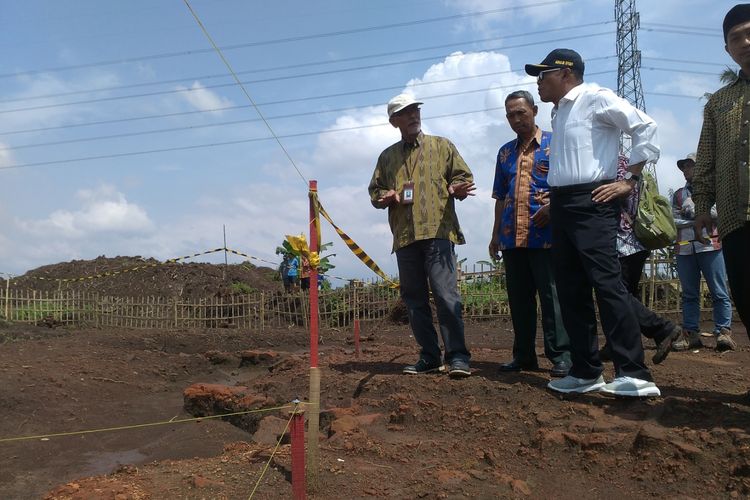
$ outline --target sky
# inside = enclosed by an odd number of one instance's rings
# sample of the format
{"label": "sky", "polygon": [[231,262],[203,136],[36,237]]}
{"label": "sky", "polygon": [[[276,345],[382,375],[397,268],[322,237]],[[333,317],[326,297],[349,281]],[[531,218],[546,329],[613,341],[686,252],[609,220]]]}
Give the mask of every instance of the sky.
{"label": "sky", "polygon": [[[16,276],[43,265],[102,256],[139,256],[164,260],[224,246],[224,230],[228,247],[255,257],[253,264],[273,267],[279,260],[274,251],[287,234],[308,233],[308,181],[317,179],[321,204],[336,222],[390,275],[398,274],[386,212],[372,208],[366,189],[380,151],[401,138],[387,120],[386,103],[394,95],[407,91],[422,100],[423,132],[450,138],[473,171],[477,188],[476,195],[456,205],[467,243],[456,250],[466,266],[486,259],[494,208],[491,192],[497,150],[514,137],[502,110],[506,94],[524,88],[537,97],[535,79],[524,74],[524,63],[539,63],[549,51],[560,46],[578,51],[586,63],[585,81],[617,89],[616,27],[613,0],[340,0],[252,2],[237,0],[131,0],[125,2],[33,0],[0,0],[0,272]],[[733,0],[637,0],[640,24],[637,34],[645,108],[658,124],[661,156],[655,170],[663,194],[685,183],[675,161],[696,150],[706,94],[722,87],[719,76],[726,67],[737,68],[724,49],[721,23]],[[333,242],[334,277],[368,279],[376,276],[353,256],[326,221],[322,221],[323,242]],[[551,104],[539,103],[538,125],[549,131]],[[224,254],[209,254],[193,261],[224,263]],[[230,254],[230,264],[246,260]]]}

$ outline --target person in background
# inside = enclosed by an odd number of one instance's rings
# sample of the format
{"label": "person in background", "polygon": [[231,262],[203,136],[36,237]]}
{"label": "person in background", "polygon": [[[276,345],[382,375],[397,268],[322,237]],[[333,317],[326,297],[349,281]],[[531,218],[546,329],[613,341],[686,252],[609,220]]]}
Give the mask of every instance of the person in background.
{"label": "person in background", "polygon": [[[639,299],[639,286],[645,263],[651,254],[650,250],[646,249],[636,236],[633,227],[640,198],[640,185],[636,183],[630,193],[620,199],[621,206],[617,237],[617,250],[621,271],[621,278],[624,285],[631,297],[630,304],[636,316],[642,335],[653,340],[656,344],[656,350],[652,358],[653,364],[659,364],[666,358],[681,334],[681,328],[666,318],[657,314],[645,306]],[[617,181],[623,180],[627,172],[628,158],[621,154],[618,159]],[[600,358],[604,361],[612,361],[610,344],[606,342],[600,351]]]}
{"label": "person in background", "polygon": [[287,274],[290,284],[291,288],[296,288],[299,282],[299,257],[293,256],[290,261]]}
{"label": "person in background", "polygon": [[553,365],[549,373],[556,378],[566,376],[570,367],[569,339],[562,322],[552,268],[549,217],[549,188],[547,181],[549,166],[549,144],[551,132],[542,131],[534,122],[538,109],[530,92],[521,90],[509,94],[505,100],[506,118],[517,137],[500,148],[497,157],[492,196],[495,200],[494,223],[489,248],[490,257],[498,260],[498,250],[502,251],[509,303],[514,331],[513,360],[500,365],[499,370],[505,372],[539,369],[535,345],[536,341],[538,296],[541,309],[545,355]]}
{"label": "person in background", "polygon": [[[474,195],[475,188],[472,173],[453,144],[446,138],[424,134],[421,129],[420,101],[407,94],[400,94],[389,101],[387,111],[390,124],[401,132],[401,140],[387,148],[380,154],[368,188],[372,205],[380,209],[388,209],[388,218],[393,237],[393,248],[398,264],[401,296],[407,307],[411,328],[420,349],[420,356],[417,362],[404,368],[404,374],[434,373],[444,370],[443,360],[448,363],[450,376],[458,378],[470,376],[470,353],[465,341],[461,299],[457,286],[457,266],[454,245],[466,243],[455,211],[455,200],[461,200]],[[434,297],[445,353],[443,357],[433,323],[430,302],[430,289]]]}
{"label": "person in background", "polygon": [[300,288],[303,292],[309,290],[310,286],[310,267],[307,258],[303,257],[301,259],[301,263],[299,267],[299,280]]}
{"label": "person in background", "polygon": [[685,350],[703,347],[699,328],[701,301],[701,273],[705,280],[712,298],[714,327],[713,333],[718,351],[734,350],[736,346],[731,334],[732,306],[727,288],[726,268],[715,222],[716,218],[716,209],[714,205],[711,210],[713,225],[707,228],[704,235],[709,237],[705,244],[697,240],[693,226],[695,217],[695,206],[692,196],[692,184],[695,166],[695,153],[676,162],[678,167],[682,172],[687,184],[674,193],[672,199],[673,216],[678,229],[677,240],[674,251],[676,258],[678,276],[680,280],[682,292],[683,337],[674,345],[674,350]]}
{"label": "person in background", "polygon": [[290,278],[289,273],[291,262],[291,258],[288,254],[284,253],[278,270],[283,284],[284,289],[286,292],[290,292],[292,286],[292,282]]}

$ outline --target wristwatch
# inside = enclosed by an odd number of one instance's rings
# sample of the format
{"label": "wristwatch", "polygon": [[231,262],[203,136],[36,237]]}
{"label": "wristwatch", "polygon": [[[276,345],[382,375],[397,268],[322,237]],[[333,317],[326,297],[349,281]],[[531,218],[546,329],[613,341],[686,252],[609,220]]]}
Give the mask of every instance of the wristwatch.
{"label": "wristwatch", "polygon": [[630,180],[634,180],[635,182],[639,182],[640,180],[640,176],[632,173],[631,171],[627,171],[624,175],[624,180],[628,181]]}

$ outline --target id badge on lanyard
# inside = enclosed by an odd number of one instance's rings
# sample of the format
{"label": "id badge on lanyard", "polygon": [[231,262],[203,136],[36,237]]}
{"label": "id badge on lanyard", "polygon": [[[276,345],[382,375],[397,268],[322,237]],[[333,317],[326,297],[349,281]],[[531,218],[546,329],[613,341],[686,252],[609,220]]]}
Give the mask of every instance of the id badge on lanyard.
{"label": "id badge on lanyard", "polygon": [[413,204],[414,200],[414,181],[408,181],[403,184],[402,195],[401,199],[403,204]]}
{"label": "id badge on lanyard", "polygon": [[[405,205],[414,204],[414,188],[415,184],[413,180],[408,180],[403,185],[402,190],[401,203]],[[412,179],[416,168],[422,156],[423,149],[421,146],[416,159],[410,169],[405,157],[404,162],[406,168],[406,172],[409,179]]]}

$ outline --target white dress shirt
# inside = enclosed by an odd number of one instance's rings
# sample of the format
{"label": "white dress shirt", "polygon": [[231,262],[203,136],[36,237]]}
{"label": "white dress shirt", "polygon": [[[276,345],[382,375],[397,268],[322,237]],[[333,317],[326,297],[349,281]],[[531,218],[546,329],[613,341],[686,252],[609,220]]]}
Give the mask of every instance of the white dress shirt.
{"label": "white dress shirt", "polygon": [[552,110],[552,125],[553,131],[550,147],[550,166],[548,178],[549,185],[557,187],[615,179],[617,172],[617,164],[621,131],[632,137],[632,147],[629,164],[657,161],[660,151],[657,141],[657,125],[652,119],[610,90],[597,85],[583,83],[571,89]]}

